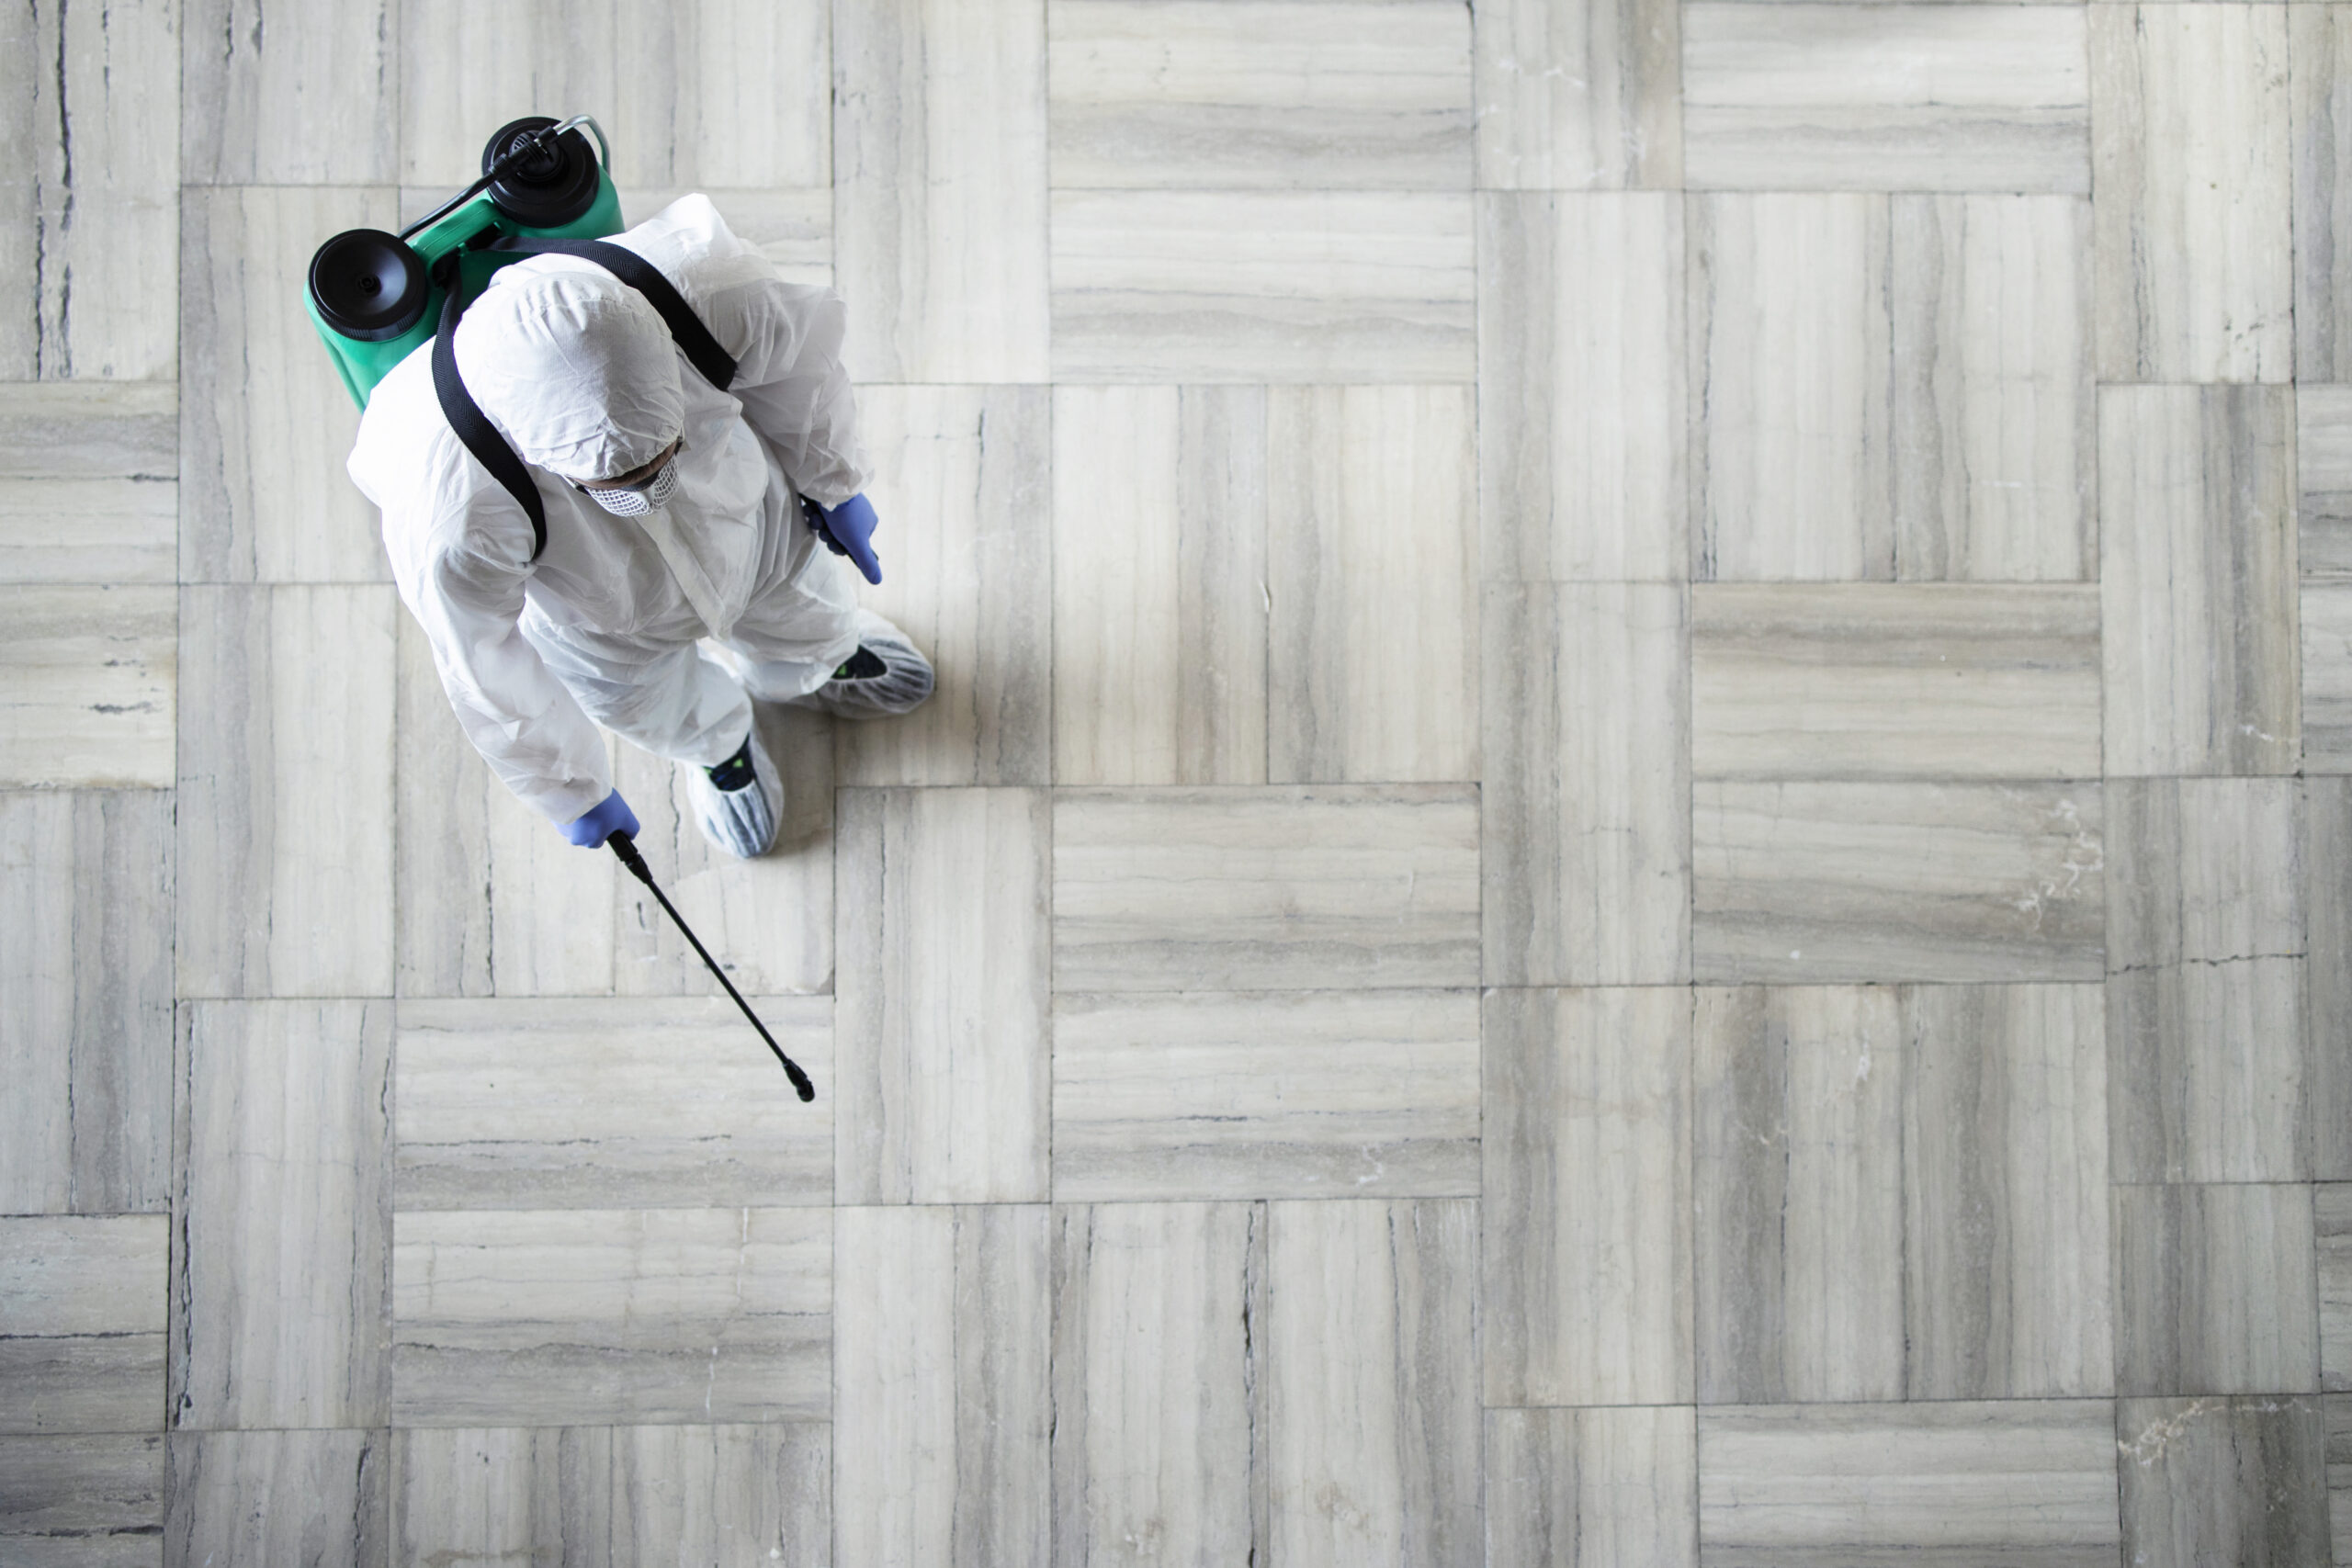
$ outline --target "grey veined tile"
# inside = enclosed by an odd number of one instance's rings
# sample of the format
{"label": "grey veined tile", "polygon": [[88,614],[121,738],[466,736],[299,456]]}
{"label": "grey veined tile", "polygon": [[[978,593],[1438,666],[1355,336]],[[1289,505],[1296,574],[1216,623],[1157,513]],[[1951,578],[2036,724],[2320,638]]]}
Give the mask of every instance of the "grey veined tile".
{"label": "grey veined tile", "polygon": [[[2305,826],[2301,785],[2290,779],[2112,780],[2108,786],[2108,968],[2109,1063],[2117,1176],[2126,1181],[2275,1181],[2305,1179],[2312,1173],[2316,1074],[2306,1033]],[[2340,1022],[2312,1019],[2311,1029],[2331,1029]]]}
{"label": "grey veined tile", "polygon": [[1504,0],[1475,8],[1478,184],[1481,189],[1676,188],[1682,181],[1680,7],[1665,0],[1616,0],[1602,6],[1581,0]]}
{"label": "grey veined tile", "polygon": [[1057,996],[1054,1012],[1052,1182],[1057,1201],[1476,1194],[1478,1190],[1478,998],[1464,990]]}
{"label": "grey veined tile", "polygon": [[396,1204],[403,1210],[810,1204],[830,1202],[833,1157],[831,998],[752,997],[754,1009],[818,1087],[819,1101],[804,1107],[772,1056],[728,998],[404,1000],[398,1012],[394,1103]]}
{"label": "grey veined tile", "polygon": [[1476,1204],[1468,1201],[1283,1202],[1270,1205],[1265,1357],[1269,1384],[1268,1495],[1273,1560],[1287,1563],[1470,1567],[1481,1562],[1479,1470],[1480,1414],[1476,1359]]}
{"label": "grey veined tile", "polygon": [[1266,1313],[1268,1218],[1263,1204],[1152,1202],[1057,1207],[1053,1213],[1054,1562],[1077,1567],[1131,1561],[1141,1546],[1170,1562],[1267,1560],[1267,1350],[1261,1330]]}
{"label": "grey veined tile", "polygon": [[1688,629],[1683,589],[1674,584],[1495,583],[1486,590],[1484,609],[1485,780],[1481,795],[1484,964],[1489,984],[1672,984],[1689,979],[1690,879]]}
{"label": "grey veined tile", "polygon": [[178,113],[180,78],[179,17],[171,0],[129,0],[91,7],[48,0],[18,8],[0,27],[1,143],[12,151],[4,219],[0,219],[0,274],[10,280],[11,298],[0,326],[0,379],[169,380],[176,375],[175,257],[180,178]]}
{"label": "grey veined tile", "polygon": [[2298,384],[2295,396],[2299,570],[2305,587],[2352,581],[2352,385],[2322,385]]}
{"label": "grey veined tile", "polygon": [[2120,1540],[2113,1404],[2103,1400],[1757,1407],[1702,1412],[1698,1419],[1700,1550],[1703,1562],[1726,1568],[1769,1568],[1792,1562],[1996,1562],[2044,1568],[2081,1568],[2117,1561]]}
{"label": "grey veined tile", "polygon": [[176,580],[178,468],[176,386],[174,382],[0,382],[0,583],[168,583]]}
{"label": "grey veined tile", "polygon": [[2096,778],[2100,767],[2099,603],[2096,587],[1936,584],[1697,585],[1690,590],[1690,741],[1692,772],[1701,778]]}
{"label": "grey veined tile", "polygon": [[1671,1404],[1692,1399],[1691,998],[1679,987],[1611,990],[1489,990],[1485,997],[1482,1224],[1484,1396],[1487,1405]]}
{"label": "grey veined tile", "polygon": [[2313,1201],[2321,1378],[2321,1388],[2335,1393],[2352,1387],[2352,1183],[2322,1183],[2313,1188]]}
{"label": "grey veined tile", "polygon": [[830,1562],[831,1443],[827,1426],[806,1422],[543,1428],[424,1428],[394,1433],[395,1562],[405,1563],[514,1560],[601,1565],[676,1558],[717,1562],[751,1556],[796,1568],[820,1568]]}
{"label": "grey veined tile", "polygon": [[862,592],[864,602],[907,630],[940,672],[935,694],[911,716],[838,728],[841,783],[866,784],[1042,784],[1051,782],[1052,400],[1045,387],[869,387],[860,391],[860,436],[876,477],[871,493],[883,525],[876,539],[885,574],[884,586]]}
{"label": "grey veined tile", "polygon": [[2125,1399],[2116,1403],[2117,1472],[2127,1562],[2154,1568],[2188,1568],[2207,1563],[2320,1564],[2329,1562],[2329,1454],[2334,1402],[2314,1398]]}
{"label": "grey veined tile", "polygon": [[[399,28],[401,9],[385,0],[285,14],[259,0],[189,0],[182,10],[181,101],[176,131],[190,186],[390,184],[396,176],[400,116]],[[472,176],[482,141],[518,110],[485,108],[478,125],[470,119],[450,132],[474,138],[466,162],[446,172],[452,180]],[[445,29],[434,76],[481,69],[481,43]],[[567,105],[548,105],[548,112],[580,112]]]}
{"label": "grey veined tile", "polygon": [[2101,797],[2097,783],[2036,784],[1700,781],[1693,787],[1693,956],[1699,979],[1799,983],[1833,980],[1995,981],[2100,980],[2104,974]]}
{"label": "grey veined tile", "polygon": [[1049,1560],[1054,1402],[1049,1362],[1053,1298],[1049,1212],[1041,1205],[992,1204],[976,1207],[842,1208],[834,1213],[838,1287],[834,1305],[834,1526],[840,1562],[948,1563],[957,1568]]}
{"label": "grey veined tile", "polygon": [[[1890,579],[1894,575],[1895,540],[1891,503],[1890,209],[1883,196],[1843,194],[1695,197],[1687,207],[1692,578],[1732,581]],[[1724,6],[1770,19],[1785,6]]]}
{"label": "grey veined tile", "polygon": [[179,988],[182,996],[389,996],[393,984],[393,876],[395,594],[389,586],[190,587],[180,592],[182,677],[188,701],[180,733],[177,815]]}
{"label": "grey veined tile", "polygon": [[1685,179],[1691,187],[2086,191],[2090,185],[2090,108],[2083,11],[2073,6],[1691,4],[1683,12]]}
{"label": "grey veined tile", "polygon": [[168,1205],[172,1104],[173,797],[161,791],[96,793],[40,791],[0,795],[0,1213],[162,1212]]}
{"label": "grey veined tile", "polygon": [[1905,196],[1892,201],[1893,416],[1896,576],[1904,580],[2081,581],[2096,571],[2096,407],[2092,321],[2091,209],[2086,199],[2066,196]]}
{"label": "grey veined tile", "polygon": [[400,1427],[479,1425],[493,1420],[560,1425],[823,1419],[831,1408],[830,1354],[833,1283],[832,1218],[820,1209],[741,1208],[399,1213],[392,1252],[391,1407]]}
{"label": "grey veined tile", "polygon": [[482,145],[492,132],[523,112],[595,115],[611,141],[615,178],[628,187],[805,187],[828,183],[830,106],[823,85],[829,29],[826,0],[699,0],[673,6],[619,6],[587,11],[551,3],[523,4],[488,11],[450,0],[405,0],[378,25],[377,37],[396,34],[400,183],[455,188],[478,174]]}
{"label": "grey veined tile", "polygon": [[[850,305],[850,367],[861,381],[1036,382],[1048,378],[1048,127],[1046,0],[962,6],[944,0],[835,5],[831,42],[835,103],[832,182],[837,193],[836,266],[840,290]],[[773,82],[766,57],[754,55],[753,81]]]}
{"label": "grey veined tile", "polygon": [[2352,1179],[2352,778],[2312,778],[2305,781],[2305,833],[2301,857],[2304,878],[2306,1020],[2312,1089],[2313,1174],[2324,1180]]}
{"label": "grey veined tile", "polygon": [[163,1561],[173,1568],[196,1568],[208,1563],[299,1562],[352,1568],[390,1568],[390,1435],[379,1430],[256,1430],[175,1434],[168,1440],[170,1472]]}
{"label": "grey veined tile", "polygon": [[2352,14],[2338,5],[2296,6],[2288,20],[2291,76],[2290,125],[2293,152],[2295,377],[2302,384],[2352,380],[2352,112],[2347,112],[2341,84],[2352,68]]}
{"label": "grey veined tile", "polygon": [[1259,0],[1150,4],[1136,0],[1059,0],[1047,7],[1052,184],[1064,187],[1273,187],[1462,188],[1470,184],[1472,146],[1471,18],[1465,8],[1444,0],[1332,0],[1308,6]]}
{"label": "grey veined tile", "polygon": [[0,787],[168,788],[175,732],[177,603],[171,587],[0,586]]}
{"label": "grey veined tile", "polygon": [[1049,807],[1044,791],[856,790],[842,795],[836,1030],[837,1059],[845,1069],[836,1117],[836,1194],[841,1202],[882,1203],[1041,1201],[1047,1197],[1050,1098]]}
{"label": "grey veined tile", "polygon": [[175,1429],[369,1426],[384,1421],[391,1236],[390,1107],[392,1020],[389,1002],[199,1002],[183,1008],[177,1064],[175,1243],[172,1284],[171,1406]]}
{"label": "grey veined tile", "polygon": [[[2265,387],[2111,387],[2100,392],[2100,536],[2106,772],[2116,774],[2282,773],[2294,771],[2300,752],[2293,412],[2287,389]],[[2214,10],[2205,6],[2165,6],[2165,13]]]}
{"label": "grey veined tile", "polygon": [[1476,986],[1478,980],[1478,834],[1476,794],[1462,786],[1417,786],[1061,792],[1053,804],[1053,985],[1063,993]]}
{"label": "grey veined tile", "polygon": [[8,1325],[0,1341],[0,1433],[161,1432],[165,1425],[164,1365],[169,1221],[164,1214],[102,1217],[32,1216],[0,1218],[0,1320]]}
{"label": "grey veined tile", "polygon": [[1267,774],[1269,618],[1267,390],[1237,387],[1057,388],[1054,395],[1054,781],[1065,784],[1264,784]]}
{"label": "grey veined tile", "polygon": [[2116,1388],[2120,1394],[2311,1393],[2321,1386],[2312,1188],[2305,1185],[2214,1184],[2195,1186],[2120,1186],[2115,1189]]}
{"label": "grey veined tile", "polygon": [[2260,5],[2104,5],[2089,7],[2099,374],[2107,381],[2284,381],[2292,374],[2295,291],[2291,246],[2288,8]]}
{"label": "grey veined tile", "polygon": [[181,241],[181,299],[186,361],[181,397],[181,580],[189,582],[277,581],[310,582],[389,581],[377,513],[346,475],[345,459],[356,434],[359,414],[305,312],[288,306],[302,298],[311,254],[327,237],[348,229],[396,229],[393,191],[380,187],[190,189],[186,198]]}
{"label": "grey veined tile", "polygon": [[1645,1568],[1696,1568],[1698,1558],[1698,1486],[1695,1412],[1683,1408],[1491,1409],[1486,1414],[1483,1458],[1487,1562],[1491,1568],[1600,1568],[1604,1565],[1642,1564]]}
{"label": "grey veined tile", "polygon": [[2306,579],[2300,592],[2302,757],[2307,773],[2352,773],[2352,582],[2315,582]]}
{"label": "grey veined tile", "polygon": [[60,1563],[87,1568],[161,1568],[166,1481],[165,1438],[159,1433],[0,1438],[0,1550],[14,1562],[32,1565]]}
{"label": "grey veined tile", "polygon": [[1473,779],[1477,775],[1479,634],[1474,399],[1466,386],[1272,388],[1267,394],[1268,779],[1279,783],[1379,783]]}
{"label": "grey veined tile", "polygon": [[1679,581],[1689,569],[1683,198],[1672,193],[1567,195],[1494,193],[1479,196],[1479,499],[1484,573],[1489,580]]}
{"label": "grey veined tile", "polygon": [[1419,383],[1473,381],[1476,367],[1473,211],[1470,193],[1404,191],[1213,192],[1065,189],[1052,197],[1053,372],[1056,381]]}

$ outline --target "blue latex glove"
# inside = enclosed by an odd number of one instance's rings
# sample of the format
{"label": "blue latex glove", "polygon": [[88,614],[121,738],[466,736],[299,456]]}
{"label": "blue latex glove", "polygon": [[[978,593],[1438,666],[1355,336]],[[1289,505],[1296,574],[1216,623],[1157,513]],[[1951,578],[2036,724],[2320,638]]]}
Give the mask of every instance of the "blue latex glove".
{"label": "blue latex glove", "polygon": [[614,832],[626,832],[633,838],[639,829],[639,821],[616,788],[601,804],[570,823],[561,825],[560,829],[571,844],[594,849],[602,847]]}
{"label": "blue latex glove", "polygon": [[836,554],[849,558],[869,582],[877,585],[882,581],[881,570],[869,540],[879,522],[871,502],[861,493],[829,510],[804,497],[810,528]]}

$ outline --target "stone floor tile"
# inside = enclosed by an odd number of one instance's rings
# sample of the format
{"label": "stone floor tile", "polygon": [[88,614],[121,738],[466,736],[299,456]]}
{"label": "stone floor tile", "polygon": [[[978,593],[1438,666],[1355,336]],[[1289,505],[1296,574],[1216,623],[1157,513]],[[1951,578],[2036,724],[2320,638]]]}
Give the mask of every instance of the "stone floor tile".
{"label": "stone floor tile", "polygon": [[140,788],[170,786],[176,721],[175,681],[177,612],[175,591],[164,586],[62,586],[46,584],[0,587],[0,787]]}
{"label": "stone floor tile", "polygon": [[306,1429],[175,1433],[169,1440],[169,1499],[161,1559],[167,1568],[203,1568],[209,1564],[282,1562],[332,1564],[338,1568],[390,1568],[390,1435],[383,1431]]}
{"label": "stone floor tile", "polygon": [[2352,381],[2352,184],[2347,184],[2347,169],[2352,169],[2352,119],[2342,100],[2342,84],[2352,72],[2352,14],[2334,6],[2308,6],[2288,12],[2293,194],[2295,375],[2299,383]]}
{"label": "stone floor tile", "polygon": [[1645,1568],[1696,1568],[1698,1558],[1698,1486],[1694,1411],[1684,1408],[1488,1409],[1485,1416],[1484,1468],[1487,1563],[1493,1568],[1600,1568],[1604,1565],[1640,1564]]}
{"label": "stone floor tile", "polygon": [[2306,1019],[2311,1077],[2312,1174],[2324,1181],[2352,1179],[2352,779],[2309,777],[2305,782],[2305,836],[2300,857],[2304,877]]}
{"label": "stone floor tile", "polygon": [[1474,18],[1477,119],[1477,186],[1482,189],[1676,188],[1682,181],[1680,7],[1657,0],[1594,7],[1577,0],[1502,0],[1477,7]]}
{"label": "stone floor tile", "polygon": [[2118,1471],[2126,1562],[2154,1568],[2186,1568],[2212,1562],[2259,1566],[2328,1562],[2327,1425],[2319,1398],[2255,1398],[2128,1399],[2116,1402]]}
{"label": "stone floor tile", "polygon": [[178,481],[177,387],[170,381],[0,382],[0,583],[171,583],[176,574]]}
{"label": "stone floor tile", "polygon": [[165,1503],[165,1438],[157,1433],[49,1438],[0,1438],[0,1557],[28,1565],[58,1563],[94,1568],[160,1568]]}
{"label": "stone floor tile", "polygon": [[153,1214],[105,1217],[27,1216],[0,1219],[0,1433],[159,1432],[164,1428],[168,1218]]}
{"label": "stone floor tile", "polygon": [[[401,8],[386,0],[283,14],[257,0],[194,0],[181,8],[177,56],[181,98],[177,134],[187,183],[195,186],[382,185],[398,178]],[[486,110],[464,125],[479,125],[473,144],[447,174],[451,180],[469,179],[477,172],[481,141],[514,113]],[[435,77],[481,55],[446,29],[436,32]]]}
{"label": "stone floor tile", "polygon": [[2303,1186],[2219,1185],[2115,1188],[2115,1318],[2117,1392],[2126,1395],[2284,1394],[2314,1393],[2321,1383],[2312,1189]]}

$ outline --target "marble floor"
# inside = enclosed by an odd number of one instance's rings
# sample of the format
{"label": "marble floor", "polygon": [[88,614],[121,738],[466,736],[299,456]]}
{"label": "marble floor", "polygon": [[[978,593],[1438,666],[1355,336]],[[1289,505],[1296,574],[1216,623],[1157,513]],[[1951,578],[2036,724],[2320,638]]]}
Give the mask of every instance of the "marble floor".
{"label": "marble floor", "polygon": [[[2352,4],[1824,4],[1692,0],[32,0],[3,18],[0,310],[0,1562],[57,1564],[1609,1565],[2352,1563]],[[750,866],[714,859],[664,764],[616,748],[650,861],[820,1085],[806,1109],[654,908],[507,797],[460,739],[343,463],[356,421],[298,306],[306,259],[334,231],[396,224],[465,180],[489,130],[528,110],[595,112],[632,217],[700,188],[782,267],[843,294],[890,579],[872,598],[933,650],[940,693],[911,719],[858,728],[767,714],[791,797],[784,848]]]}

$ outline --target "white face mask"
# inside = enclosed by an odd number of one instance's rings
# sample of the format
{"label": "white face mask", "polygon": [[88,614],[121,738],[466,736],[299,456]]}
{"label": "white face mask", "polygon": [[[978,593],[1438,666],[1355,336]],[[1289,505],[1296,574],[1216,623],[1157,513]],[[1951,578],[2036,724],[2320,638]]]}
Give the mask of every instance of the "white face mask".
{"label": "white face mask", "polygon": [[623,488],[580,485],[581,489],[608,513],[621,516],[643,515],[664,505],[674,490],[677,478],[677,457],[674,453],[651,479],[639,485]]}

